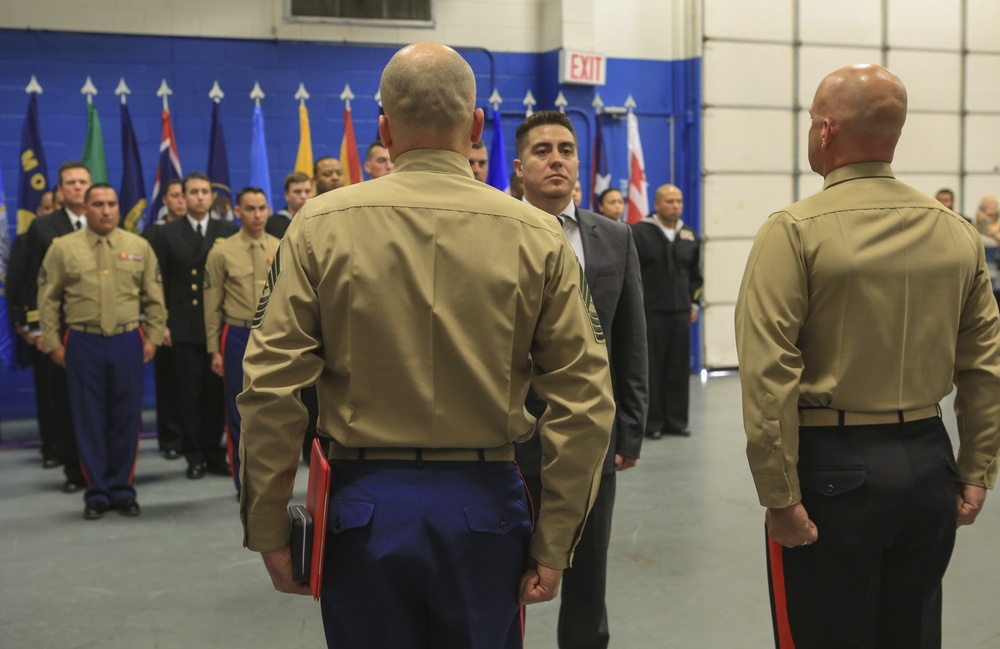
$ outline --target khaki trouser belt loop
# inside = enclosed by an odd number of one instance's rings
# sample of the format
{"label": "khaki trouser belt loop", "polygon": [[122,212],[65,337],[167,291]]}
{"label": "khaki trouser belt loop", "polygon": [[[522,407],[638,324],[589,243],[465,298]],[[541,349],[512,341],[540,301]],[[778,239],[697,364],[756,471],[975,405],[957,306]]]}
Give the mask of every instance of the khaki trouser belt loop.
{"label": "khaki trouser belt loop", "polygon": [[928,418],[941,416],[941,411],[938,404],[907,410],[899,410],[875,412],[864,412],[846,411],[827,408],[799,408],[799,426],[848,426],[892,424],[910,422]]}

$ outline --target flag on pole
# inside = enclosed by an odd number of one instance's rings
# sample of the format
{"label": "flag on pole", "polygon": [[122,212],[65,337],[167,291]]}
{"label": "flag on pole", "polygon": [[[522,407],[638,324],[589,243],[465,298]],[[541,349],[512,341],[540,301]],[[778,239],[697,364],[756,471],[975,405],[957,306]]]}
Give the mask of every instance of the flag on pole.
{"label": "flag on pole", "polygon": [[493,108],[493,131],[489,156],[489,164],[487,180],[487,184],[507,193],[510,192],[509,176],[505,153],[499,108]]}
{"label": "flag on pole", "polygon": [[344,132],[341,145],[340,160],[343,171],[343,178],[342,187],[358,183],[363,180],[351,112],[350,108],[345,108],[344,115]]}
{"label": "flag on pole", "polygon": [[221,121],[221,110],[220,103],[216,101],[213,105],[210,133],[208,161],[206,169],[211,182],[213,197],[212,213],[214,218],[230,221],[234,220],[231,185],[226,146]]}
{"label": "flag on pole", "polygon": [[122,228],[134,233],[140,233],[146,226],[148,221],[147,206],[147,199],[143,181],[143,176],[137,142],[127,105],[123,102],[121,106],[122,152],[123,167],[121,187],[119,194],[119,204],[121,208]]}
{"label": "flag on pole", "polygon": [[17,234],[24,234],[36,216],[36,212],[42,196],[48,190],[47,169],[38,124],[37,94],[30,92],[27,110],[22,129],[17,204]]}
{"label": "flag on pole", "polygon": [[173,132],[170,111],[165,107],[161,114],[162,132],[159,160],[153,188],[150,212],[150,218],[155,221],[163,220],[167,212],[166,207],[162,205],[163,193],[167,183],[173,180],[182,178],[182,174],[175,137]]}
{"label": "flag on pole", "polygon": [[265,139],[264,120],[261,107],[259,105],[254,108],[253,116],[251,148],[250,155],[250,185],[261,188],[264,192],[269,206],[274,206],[271,194],[269,168]]}
{"label": "flag on pole", "polygon": [[108,175],[103,136],[96,106],[88,102],[87,109],[87,134],[82,157],[82,162],[90,172],[92,184],[108,183]]}
{"label": "flag on pole", "polygon": [[596,127],[593,151],[593,158],[591,182],[592,193],[591,191],[590,209],[596,209],[599,197],[605,191],[610,188],[611,178],[601,123],[599,114],[596,120]]}
{"label": "flag on pole", "polygon": [[639,131],[637,118],[634,113],[630,111],[627,116],[627,141],[629,165],[629,177],[627,203],[625,216],[628,223],[636,223],[649,213],[648,192],[648,185],[644,168],[644,160]]}
{"label": "flag on pole", "polygon": [[299,104],[299,114],[300,138],[294,171],[301,172],[312,178],[314,160],[311,139],[311,132],[308,112],[304,102]]}
{"label": "flag on pole", "polygon": [[15,368],[15,361],[16,337],[8,317],[6,290],[7,266],[10,253],[10,240],[5,199],[2,181],[2,173],[0,173],[0,363],[4,367],[11,370]]}

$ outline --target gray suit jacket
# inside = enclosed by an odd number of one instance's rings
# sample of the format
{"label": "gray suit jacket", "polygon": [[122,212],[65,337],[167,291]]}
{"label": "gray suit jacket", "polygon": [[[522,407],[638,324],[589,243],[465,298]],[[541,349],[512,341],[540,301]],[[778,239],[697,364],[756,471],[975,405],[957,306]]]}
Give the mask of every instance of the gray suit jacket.
{"label": "gray suit jacket", "polygon": [[[630,227],[587,210],[577,209],[585,261],[585,275],[606,338],[617,411],[603,473],[612,473],[615,453],[638,459],[642,443],[648,404],[648,362],[643,293],[639,261]],[[522,473],[526,475],[539,475],[542,451],[538,436],[534,435],[529,441],[519,445],[518,458]],[[531,390],[526,401],[526,408],[537,418],[545,411],[546,404]]]}

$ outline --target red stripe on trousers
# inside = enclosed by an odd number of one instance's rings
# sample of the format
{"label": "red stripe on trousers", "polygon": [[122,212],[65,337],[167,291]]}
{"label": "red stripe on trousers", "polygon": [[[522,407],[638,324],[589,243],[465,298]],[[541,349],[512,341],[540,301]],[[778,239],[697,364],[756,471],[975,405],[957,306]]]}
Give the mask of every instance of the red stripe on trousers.
{"label": "red stripe on trousers", "polygon": [[[230,467],[235,467],[234,458],[233,435],[229,425],[229,402],[225,395],[225,384],[224,385],[224,410],[225,434],[227,453]],[[225,382],[225,362],[227,339],[230,325],[224,322],[220,339],[220,353],[222,357],[222,372],[221,379]]]}
{"label": "red stripe on trousers", "polygon": [[772,592],[776,621],[778,649],[795,649],[788,618],[785,582],[783,564],[783,546],[769,538],[768,543],[768,550],[770,557]]}

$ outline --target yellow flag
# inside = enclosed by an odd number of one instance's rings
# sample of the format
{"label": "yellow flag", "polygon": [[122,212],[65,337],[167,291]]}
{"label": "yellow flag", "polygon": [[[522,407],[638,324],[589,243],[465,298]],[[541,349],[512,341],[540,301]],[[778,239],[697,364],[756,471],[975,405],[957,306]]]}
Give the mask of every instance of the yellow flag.
{"label": "yellow flag", "polygon": [[309,118],[306,106],[302,102],[299,107],[300,135],[300,139],[296,161],[294,170],[305,174],[311,178],[313,177],[313,156]]}

